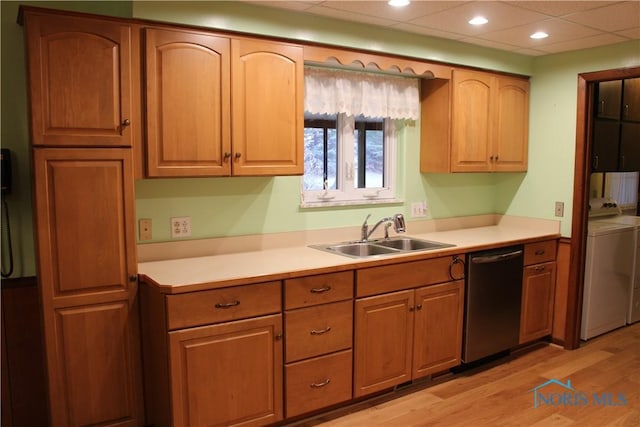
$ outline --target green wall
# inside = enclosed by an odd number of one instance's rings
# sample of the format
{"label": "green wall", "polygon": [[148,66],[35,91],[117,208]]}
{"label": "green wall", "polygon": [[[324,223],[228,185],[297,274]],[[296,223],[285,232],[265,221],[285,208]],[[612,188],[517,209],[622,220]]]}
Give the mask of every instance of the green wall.
{"label": "green wall", "polygon": [[[300,186],[298,177],[252,178],[220,178],[141,180],[136,182],[137,218],[153,218],[154,241],[169,240],[169,217],[174,216],[191,216],[194,238],[347,226],[359,224],[368,212],[375,217],[403,211],[409,220],[410,202],[425,200],[429,202],[429,217],[436,218],[492,213],[503,213],[553,219],[553,205],[556,200],[565,201],[565,215],[562,221],[562,235],[571,235],[570,208],[572,199],[577,73],[640,64],[640,42],[630,42],[614,46],[535,58],[449,41],[319,17],[314,17],[235,2],[82,2],[20,2],[51,8],[82,11],[100,14],[167,21],[353,47],[364,48],[434,60],[531,75],[531,98],[529,171],[525,174],[418,174],[419,124],[408,125],[400,131],[399,174],[399,189],[405,203],[381,207],[348,207],[336,209],[299,209]],[[35,275],[28,139],[26,88],[22,28],[15,23],[19,3],[2,0],[1,5],[2,76],[1,145],[14,151],[16,188],[9,199],[16,263],[15,277]]]}

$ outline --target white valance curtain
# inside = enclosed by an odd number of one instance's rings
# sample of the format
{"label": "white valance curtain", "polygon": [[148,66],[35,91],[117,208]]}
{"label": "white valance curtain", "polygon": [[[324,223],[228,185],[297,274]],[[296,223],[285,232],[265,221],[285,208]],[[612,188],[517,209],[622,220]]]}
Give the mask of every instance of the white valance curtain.
{"label": "white valance curtain", "polygon": [[418,120],[420,115],[419,87],[417,78],[411,78],[370,73],[310,67],[305,67],[305,111],[315,114],[332,114],[345,113],[350,116],[357,116],[362,115],[366,117],[385,118],[400,120]]}

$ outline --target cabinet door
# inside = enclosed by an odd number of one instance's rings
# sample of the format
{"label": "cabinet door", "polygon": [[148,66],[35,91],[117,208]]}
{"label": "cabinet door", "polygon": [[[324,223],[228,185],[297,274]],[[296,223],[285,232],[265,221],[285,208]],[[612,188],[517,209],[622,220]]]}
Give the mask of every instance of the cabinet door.
{"label": "cabinet door", "polygon": [[550,262],[531,266],[524,268],[523,281],[522,306],[520,328],[520,343],[525,343],[545,336],[551,334],[553,317],[556,274],[556,262]]}
{"label": "cabinet door", "polygon": [[622,120],[629,121],[640,122],[640,77],[630,79],[625,79],[623,83],[623,91]]}
{"label": "cabinet door", "polygon": [[136,306],[126,300],[100,304],[61,308],[45,313],[48,372],[52,426],[85,426],[89,425],[138,426],[143,424],[142,395],[142,378],[139,354],[139,342]]}
{"label": "cabinet door", "polygon": [[43,148],[34,150],[34,164],[35,209],[37,226],[36,235],[38,243],[38,270],[44,304],[55,300],[55,305],[68,305],[117,299],[126,299],[130,292],[136,292],[135,222],[131,149],[55,149]]}
{"label": "cabinet door", "polygon": [[494,134],[490,156],[493,156],[493,170],[514,172],[515,171],[527,171],[528,145],[529,90],[529,84],[527,80],[504,77],[497,77],[496,92]]}
{"label": "cabinet door", "polygon": [[66,146],[131,146],[132,136],[132,94],[131,41],[132,35],[130,26],[112,21],[106,21],[75,17],[42,15],[29,11],[25,15],[29,77],[29,92],[31,108],[31,136],[33,145]]}
{"label": "cabinet door", "polygon": [[411,372],[413,325],[414,290],[410,290],[356,300],[355,306],[355,316],[354,397],[358,397],[389,388],[401,383],[411,380]]}
{"label": "cabinet door", "polygon": [[429,286],[416,290],[416,303],[413,354],[413,379],[421,377],[459,365],[461,360],[464,296],[464,281],[457,281],[449,283]]}
{"label": "cabinet door", "polygon": [[596,107],[596,117],[609,119],[620,120],[620,112],[622,89],[622,80],[615,80],[598,83],[598,97]]}
{"label": "cabinet door", "polygon": [[595,119],[593,127],[592,152],[592,163],[591,168],[592,172],[600,172],[617,171],[619,153],[620,121],[615,121],[601,120]]}
{"label": "cabinet door", "polygon": [[229,119],[230,101],[230,39],[195,32],[153,29],[146,29],[146,75],[147,137],[147,172],[150,177],[173,176],[210,176],[230,174],[230,123]]}
{"label": "cabinet door", "polygon": [[282,327],[281,314],[239,321],[188,329],[169,333],[171,389],[171,396],[174,427],[216,426],[241,424],[246,426],[271,424],[283,418],[283,354],[281,337]]}
{"label": "cabinet door", "polygon": [[492,136],[491,125],[492,106],[491,97],[492,76],[488,74],[465,71],[455,70],[453,74],[453,122],[452,126],[451,171],[456,172],[488,171],[491,167],[490,157],[495,155],[489,152],[490,146],[490,140]]}
{"label": "cabinet door", "polygon": [[619,166],[618,170],[623,172],[628,171],[640,171],[640,123],[622,122],[620,125],[620,153]]}
{"label": "cabinet door", "polygon": [[232,129],[233,149],[231,162],[234,175],[299,175],[303,173],[303,122],[304,118],[303,103],[303,47],[266,41],[243,39],[239,40],[233,39],[232,44]]}

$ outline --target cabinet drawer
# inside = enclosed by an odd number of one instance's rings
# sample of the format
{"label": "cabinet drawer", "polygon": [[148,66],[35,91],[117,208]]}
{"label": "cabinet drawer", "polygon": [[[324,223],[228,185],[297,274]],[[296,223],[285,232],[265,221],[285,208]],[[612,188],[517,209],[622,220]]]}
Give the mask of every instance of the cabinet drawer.
{"label": "cabinet drawer", "polygon": [[352,395],[352,350],[342,352],[316,358],[288,365],[285,367],[286,383],[286,418],[291,417],[349,400]]}
{"label": "cabinet drawer", "polygon": [[459,261],[464,261],[464,255],[457,256],[458,261],[454,261],[454,257],[450,256],[431,259],[363,269],[357,270],[356,275],[357,290],[356,294],[358,298],[368,296],[434,284],[447,282],[451,280],[450,273],[454,275],[453,279],[462,279],[464,275],[464,264]]}
{"label": "cabinet drawer", "polygon": [[297,308],[349,299],[353,297],[353,271],[347,271],[284,280],[285,300],[285,309],[290,309]]}
{"label": "cabinet drawer", "polygon": [[335,351],[351,348],[352,344],[353,305],[351,301],[340,302],[285,312],[285,334],[286,362],[291,362]]}
{"label": "cabinet drawer", "polygon": [[556,257],[557,240],[550,240],[536,243],[530,243],[525,245],[524,260],[524,265],[528,265],[552,261],[555,261]]}
{"label": "cabinet drawer", "polygon": [[166,300],[168,329],[170,330],[221,322],[279,312],[281,308],[281,281],[270,282],[252,285],[233,287],[175,295],[167,295]]}

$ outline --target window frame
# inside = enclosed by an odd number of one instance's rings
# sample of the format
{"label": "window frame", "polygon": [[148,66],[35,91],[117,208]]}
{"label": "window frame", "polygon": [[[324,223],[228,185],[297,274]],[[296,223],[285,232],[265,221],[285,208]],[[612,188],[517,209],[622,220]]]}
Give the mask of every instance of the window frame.
{"label": "window frame", "polygon": [[309,190],[304,190],[304,174],[301,178],[301,207],[319,207],[392,203],[400,202],[397,197],[397,153],[398,149],[396,125],[396,120],[384,118],[384,139],[383,143],[384,161],[383,187],[369,188],[357,188],[357,180],[355,168],[354,147],[356,143],[354,136],[356,118],[339,112],[336,126],[338,145],[337,155],[338,161],[336,175],[337,189]]}

